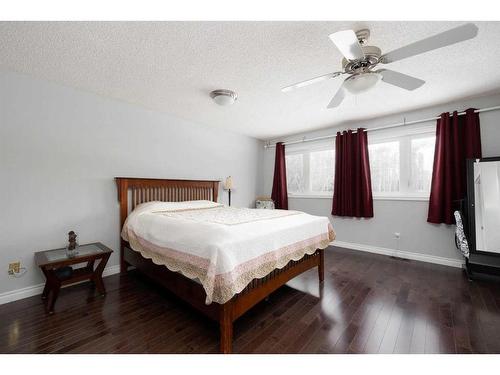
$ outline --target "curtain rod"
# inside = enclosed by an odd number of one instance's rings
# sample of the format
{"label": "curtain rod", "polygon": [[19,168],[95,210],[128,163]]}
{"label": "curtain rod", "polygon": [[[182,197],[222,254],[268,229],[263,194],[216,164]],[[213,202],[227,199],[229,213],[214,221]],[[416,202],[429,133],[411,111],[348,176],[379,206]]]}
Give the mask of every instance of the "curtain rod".
{"label": "curtain rod", "polygon": [[[432,121],[440,119],[440,115],[435,117],[429,118],[411,121],[398,123],[372,128],[365,129],[366,132],[386,129],[403,126],[410,125]],[[329,135],[311,138],[304,138],[299,140],[295,140],[284,142],[284,145],[288,145],[316,141],[326,139],[336,138],[336,134],[332,134],[334,135]],[[487,112],[496,110],[500,110],[500,106],[493,106],[495,107],[490,107],[476,110],[473,112],[478,113]],[[266,149],[275,147],[275,144],[271,144],[268,140],[264,146]],[[458,113],[459,116],[464,114],[467,112],[463,111]],[[355,133],[356,129],[352,132]]]}

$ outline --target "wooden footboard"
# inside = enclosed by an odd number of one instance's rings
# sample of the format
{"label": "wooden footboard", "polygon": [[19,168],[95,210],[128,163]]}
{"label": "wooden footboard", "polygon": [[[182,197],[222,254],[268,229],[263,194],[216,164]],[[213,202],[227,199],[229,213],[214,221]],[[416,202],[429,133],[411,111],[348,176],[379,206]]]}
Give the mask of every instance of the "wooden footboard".
{"label": "wooden footboard", "polygon": [[324,250],[318,250],[311,255],[306,255],[298,261],[291,261],[281,269],[276,269],[263,278],[254,280],[241,292],[224,304],[213,303],[209,305],[205,304],[206,293],[200,284],[176,272],[169,271],[165,266],[157,265],[150,260],[143,257],[137,252],[125,245],[124,252],[124,260],[127,265],[132,265],[138,269],[147,277],[153,280],[174,294],[211,319],[220,322],[220,353],[232,353],[233,322],[263,299],[298,275],[314,267],[318,267],[319,281],[323,281],[324,266],[323,262],[324,256]]}

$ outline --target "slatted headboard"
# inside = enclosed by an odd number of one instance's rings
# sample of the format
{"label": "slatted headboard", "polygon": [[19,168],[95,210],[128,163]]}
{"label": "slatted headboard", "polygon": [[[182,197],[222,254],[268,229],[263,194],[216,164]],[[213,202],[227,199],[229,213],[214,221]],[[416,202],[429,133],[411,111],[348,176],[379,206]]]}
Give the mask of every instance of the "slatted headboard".
{"label": "slatted headboard", "polygon": [[[140,204],[151,201],[160,201],[173,202],[193,200],[209,200],[217,202],[219,186],[220,181],[212,180],[188,180],[166,179],[115,177],[118,189],[118,199],[120,206],[120,232],[130,211]],[[124,261],[124,248],[125,244],[123,240],[121,242],[120,261],[121,271],[126,270],[126,265]]]}
{"label": "slatted headboard", "polygon": [[120,228],[122,227],[129,212],[129,210],[133,210],[139,204],[151,201],[156,201],[175,202],[193,200],[209,200],[217,202],[219,185],[219,181],[211,180],[187,180],[165,179],[139,178],[115,177],[118,189],[118,200],[120,204]]}

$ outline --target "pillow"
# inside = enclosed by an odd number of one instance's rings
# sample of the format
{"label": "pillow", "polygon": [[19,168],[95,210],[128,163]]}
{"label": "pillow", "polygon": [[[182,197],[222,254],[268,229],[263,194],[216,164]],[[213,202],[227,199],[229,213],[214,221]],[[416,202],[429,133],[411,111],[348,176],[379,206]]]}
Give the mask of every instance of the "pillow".
{"label": "pillow", "polygon": [[188,210],[197,209],[205,209],[210,208],[219,207],[223,206],[223,204],[207,200],[195,200],[191,201],[173,202],[168,202],[154,201],[141,204],[137,206],[134,210],[134,212],[149,212],[153,213],[160,212],[168,212]]}

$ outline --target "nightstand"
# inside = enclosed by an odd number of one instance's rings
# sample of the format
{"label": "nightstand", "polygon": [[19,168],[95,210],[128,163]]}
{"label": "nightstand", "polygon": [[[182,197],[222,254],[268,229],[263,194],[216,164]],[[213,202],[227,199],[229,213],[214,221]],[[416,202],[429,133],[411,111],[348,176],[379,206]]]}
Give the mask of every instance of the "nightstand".
{"label": "nightstand", "polygon": [[[89,244],[81,245],[76,249],[76,254],[71,257],[68,256],[65,248],[35,252],[35,263],[42,271],[46,277],[46,281],[42,296],[42,299],[46,300],[46,311],[51,314],[54,312],[54,306],[58,296],[59,291],[62,286],[86,280],[92,280],[96,288],[101,295],[105,295],[105,288],[102,278],[102,274],[109,258],[113,251],[101,243],[93,243]],[[87,265],[81,268],[74,269],[70,266],[85,263]],[[94,267],[96,261],[100,262]]]}

